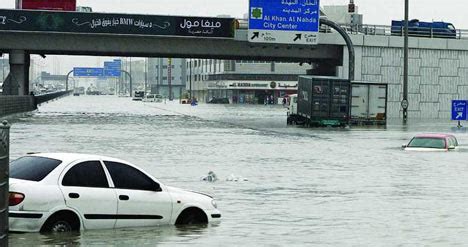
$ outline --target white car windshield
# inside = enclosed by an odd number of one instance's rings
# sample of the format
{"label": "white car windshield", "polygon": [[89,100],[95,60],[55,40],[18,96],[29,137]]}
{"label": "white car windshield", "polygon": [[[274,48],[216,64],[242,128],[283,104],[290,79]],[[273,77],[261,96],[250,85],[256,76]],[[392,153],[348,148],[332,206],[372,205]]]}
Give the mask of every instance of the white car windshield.
{"label": "white car windshield", "polygon": [[441,148],[441,149],[445,148],[445,140],[441,138],[418,137],[417,137],[416,137],[412,139],[408,145],[408,147],[428,148]]}

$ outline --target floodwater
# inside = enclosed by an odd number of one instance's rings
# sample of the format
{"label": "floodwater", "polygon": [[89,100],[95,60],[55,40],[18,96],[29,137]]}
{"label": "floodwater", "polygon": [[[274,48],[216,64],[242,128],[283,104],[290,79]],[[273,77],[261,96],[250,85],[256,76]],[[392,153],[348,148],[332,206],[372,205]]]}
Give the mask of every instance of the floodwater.
{"label": "floodwater", "polygon": [[[466,246],[468,239],[468,145],[468,135],[465,131],[452,129],[456,124],[449,121],[412,121],[405,127],[396,119],[385,128],[315,129],[286,126],[286,110],[281,106],[247,105],[181,105],[176,102],[160,103],[135,102],[130,99],[111,96],[70,96],[41,106],[38,112],[11,119],[11,159],[16,158],[28,152],[76,152],[100,154],[121,158],[140,166],[168,185],[210,193],[216,197],[223,221],[218,225],[184,228],[169,226],[161,227],[90,231],[70,235],[10,234],[10,246],[68,244],[134,246],[189,246],[447,246]],[[454,132],[462,146],[458,151],[444,153],[428,152],[404,152],[398,148],[418,132]],[[211,183],[199,180],[210,171],[214,171],[221,180]],[[225,181],[231,177],[238,177],[238,181]]]}

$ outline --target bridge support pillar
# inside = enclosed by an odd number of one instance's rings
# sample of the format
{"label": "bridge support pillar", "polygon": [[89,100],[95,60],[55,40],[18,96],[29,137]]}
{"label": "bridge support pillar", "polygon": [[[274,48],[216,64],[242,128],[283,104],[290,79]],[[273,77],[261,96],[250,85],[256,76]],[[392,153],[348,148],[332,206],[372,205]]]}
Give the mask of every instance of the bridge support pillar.
{"label": "bridge support pillar", "polygon": [[11,95],[29,95],[29,76],[30,58],[29,54],[22,50],[13,50],[9,52],[10,72],[8,80],[5,82],[10,90],[9,91]]}

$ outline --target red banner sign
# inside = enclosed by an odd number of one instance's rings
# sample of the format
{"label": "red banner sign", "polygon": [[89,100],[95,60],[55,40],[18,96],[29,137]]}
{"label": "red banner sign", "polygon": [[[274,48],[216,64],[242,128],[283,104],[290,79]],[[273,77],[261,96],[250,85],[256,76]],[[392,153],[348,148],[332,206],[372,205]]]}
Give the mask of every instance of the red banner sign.
{"label": "red banner sign", "polygon": [[19,0],[19,8],[22,9],[48,10],[70,11],[76,11],[76,0]]}

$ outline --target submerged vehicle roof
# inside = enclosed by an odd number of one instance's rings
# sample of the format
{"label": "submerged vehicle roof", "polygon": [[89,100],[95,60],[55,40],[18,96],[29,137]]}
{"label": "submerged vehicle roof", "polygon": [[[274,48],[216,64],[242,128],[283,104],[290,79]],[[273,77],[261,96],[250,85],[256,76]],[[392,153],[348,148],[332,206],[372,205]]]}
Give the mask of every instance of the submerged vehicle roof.
{"label": "submerged vehicle roof", "polygon": [[421,134],[415,135],[415,137],[424,138],[442,138],[451,137],[455,137],[454,135],[441,133],[423,133],[425,134]]}

